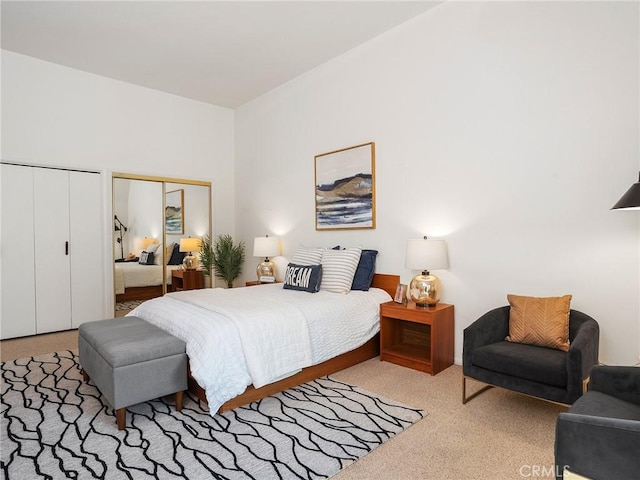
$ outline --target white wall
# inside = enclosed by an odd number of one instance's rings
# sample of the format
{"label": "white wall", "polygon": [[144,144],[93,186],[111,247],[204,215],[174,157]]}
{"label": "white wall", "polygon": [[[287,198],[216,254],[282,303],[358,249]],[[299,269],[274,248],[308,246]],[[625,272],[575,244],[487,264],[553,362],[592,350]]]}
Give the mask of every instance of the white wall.
{"label": "white wall", "polygon": [[233,142],[233,110],[195,101],[76,70],[3,50],[2,55],[2,159],[32,164],[61,166],[99,170],[104,173],[105,211],[105,236],[103,253],[111,251],[111,172],[120,172],[212,181],[212,232],[234,233]]}
{"label": "white wall", "polygon": [[[506,293],[542,296],[573,294],[572,307],[594,316],[601,326],[601,362],[636,364],[640,350],[640,215],[636,212],[613,212],[609,209],[636,179],[639,166],[639,16],[637,3],[547,2],[447,2],[422,16],[306,74],[236,110],[236,236],[251,245],[254,236],[281,234],[285,256],[291,255],[297,245],[360,245],[379,249],[378,272],[399,273],[406,284],[417,272],[404,269],[405,241],[426,234],[447,239],[451,269],[439,273],[445,288],[443,302],[456,304],[456,361],[461,362],[463,329],[488,309],[506,304]],[[376,141],[377,229],[365,231],[315,232],[313,155],[370,141]],[[249,251],[244,276],[251,280],[257,260]]]}

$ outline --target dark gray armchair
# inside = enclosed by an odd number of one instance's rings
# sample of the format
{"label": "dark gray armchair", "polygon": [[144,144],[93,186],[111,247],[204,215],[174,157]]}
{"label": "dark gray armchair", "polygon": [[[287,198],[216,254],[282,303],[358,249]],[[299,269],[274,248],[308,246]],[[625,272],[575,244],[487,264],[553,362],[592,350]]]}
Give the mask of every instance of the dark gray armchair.
{"label": "dark gray armchair", "polygon": [[559,415],[556,425],[555,454],[557,479],[561,479],[565,467],[572,472],[597,480],[604,479],[613,479],[620,480],[640,478],[640,368],[625,366],[597,366],[592,369],[588,392],[571,406],[568,411]]}
{"label": "dark gray armchair", "polygon": [[[555,349],[504,341],[509,332],[509,305],[489,311],[464,330],[463,351],[463,387],[462,398],[464,403],[491,387],[496,386],[557,403],[572,404],[584,393],[591,369],[598,361],[599,337],[599,327],[597,322],[589,316],[576,310],[570,310],[569,323],[570,349],[566,352]],[[467,397],[466,392],[466,382],[468,378],[476,379],[489,385]]]}

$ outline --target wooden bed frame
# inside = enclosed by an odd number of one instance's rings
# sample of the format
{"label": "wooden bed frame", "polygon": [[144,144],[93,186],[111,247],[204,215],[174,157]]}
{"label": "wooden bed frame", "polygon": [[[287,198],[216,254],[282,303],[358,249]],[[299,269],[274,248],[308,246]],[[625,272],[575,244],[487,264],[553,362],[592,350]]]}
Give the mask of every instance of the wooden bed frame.
{"label": "wooden bed frame", "polygon": [[[244,393],[228,401],[221,406],[218,412],[221,413],[275,394],[293,387],[336,372],[370,359],[378,355],[380,350],[379,334],[376,334],[373,338],[360,347],[319,364],[305,368],[296,374],[273,383],[256,389],[251,384]],[[372,286],[387,291],[393,298],[399,279],[399,275],[375,274]],[[188,384],[188,390],[206,404],[206,397],[204,389],[194,380],[189,369]]]}
{"label": "wooden bed frame", "polygon": [[154,298],[163,296],[163,288],[162,284],[154,286],[130,287],[125,288],[125,292],[122,294],[116,294],[116,303],[138,300],[148,300]]}

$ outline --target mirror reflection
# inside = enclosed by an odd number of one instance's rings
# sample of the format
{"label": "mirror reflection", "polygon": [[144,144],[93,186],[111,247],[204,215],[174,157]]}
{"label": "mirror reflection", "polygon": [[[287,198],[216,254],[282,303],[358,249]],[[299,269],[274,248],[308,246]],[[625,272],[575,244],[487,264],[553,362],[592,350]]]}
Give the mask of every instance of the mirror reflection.
{"label": "mirror reflection", "polygon": [[116,316],[123,316],[142,301],[161,296],[168,291],[204,287],[204,276],[200,270],[197,246],[199,242],[195,240],[210,232],[210,184],[206,182],[194,182],[182,183],[173,179],[151,178],[128,178],[123,173],[113,177],[113,247],[115,304]]}

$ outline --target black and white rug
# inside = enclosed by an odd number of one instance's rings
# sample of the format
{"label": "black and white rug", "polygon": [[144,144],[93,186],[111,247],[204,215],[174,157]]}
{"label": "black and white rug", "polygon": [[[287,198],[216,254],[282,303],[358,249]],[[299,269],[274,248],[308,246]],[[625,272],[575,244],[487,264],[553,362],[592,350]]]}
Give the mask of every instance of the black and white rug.
{"label": "black and white rug", "polygon": [[172,396],[128,408],[126,430],[117,431],[114,412],[93,384],[83,382],[76,356],[71,352],[60,352],[1,363],[2,385],[0,444],[2,472],[6,480],[45,478],[155,479],[313,479],[330,477],[423,417],[423,412],[327,377],[322,378],[212,418],[199,402],[186,394],[182,412],[175,412]]}

